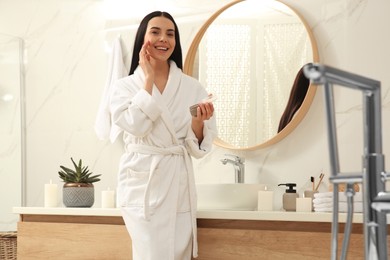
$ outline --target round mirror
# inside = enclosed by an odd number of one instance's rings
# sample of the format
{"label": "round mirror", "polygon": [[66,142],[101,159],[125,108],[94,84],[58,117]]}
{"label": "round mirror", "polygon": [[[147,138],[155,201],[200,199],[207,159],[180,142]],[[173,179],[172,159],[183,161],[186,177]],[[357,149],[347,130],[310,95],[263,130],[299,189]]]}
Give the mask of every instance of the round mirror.
{"label": "round mirror", "polygon": [[318,62],[318,52],[316,42],[303,17],[290,7],[277,1],[238,0],[226,5],[211,16],[201,28],[195,37],[188,51],[184,65],[184,72],[198,79],[209,93],[216,95],[217,99],[214,103],[217,120],[218,134],[216,145],[231,149],[255,150],[276,143],[289,134],[303,118],[310,106],[316,90],[315,86],[309,86],[302,104],[292,119],[282,130],[278,130],[282,115],[287,105],[294,82],[300,69],[306,64],[312,62]]}

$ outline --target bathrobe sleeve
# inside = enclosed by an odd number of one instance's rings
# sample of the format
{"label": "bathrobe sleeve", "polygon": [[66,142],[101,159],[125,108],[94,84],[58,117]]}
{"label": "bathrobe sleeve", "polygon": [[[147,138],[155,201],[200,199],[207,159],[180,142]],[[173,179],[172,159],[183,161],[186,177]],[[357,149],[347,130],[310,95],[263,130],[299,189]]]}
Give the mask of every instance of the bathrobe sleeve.
{"label": "bathrobe sleeve", "polygon": [[152,129],[154,121],[159,118],[162,111],[159,106],[148,92],[136,85],[134,81],[128,77],[127,78],[120,80],[116,83],[115,89],[110,99],[111,107],[110,105],[113,121],[114,123],[125,131],[137,137],[142,137],[147,135]]}
{"label": "bathrobe sleeve", "polygon": [[[203,132],[204,137],[202,142],[203,143],[199,144],[194,132],[193,131],[191,127],[189,127],[187,136],[186,141],[186,147],[190,154],[192,156],[197,159],[201,158],[211,151],[212,146],[214,138],[216,137],[216,130],[209,126],[212,124],[207,124],[205,121]],[[209,119],[212,120],[216,120],[214,119]]]}

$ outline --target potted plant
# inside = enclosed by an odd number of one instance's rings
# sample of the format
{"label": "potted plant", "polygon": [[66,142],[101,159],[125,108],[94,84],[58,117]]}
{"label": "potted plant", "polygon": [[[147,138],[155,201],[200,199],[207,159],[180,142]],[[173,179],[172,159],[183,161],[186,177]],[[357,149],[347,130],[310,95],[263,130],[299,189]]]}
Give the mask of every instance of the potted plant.
{"label": "potted plant", "polygon": [[63,202],[66,207],[91,207],[94,203],[94,187],[93,183],[100,181],[99,177],[102,174],[97,174],[93,175],[93,173],[89,171],[88,166],[83,166],[81,158],[77,165],[72,157],[71,159],[74,169],[69,168],[61,165],[60,167],[61,169],[58,173],[63,182],[65,182],[63,186]]}

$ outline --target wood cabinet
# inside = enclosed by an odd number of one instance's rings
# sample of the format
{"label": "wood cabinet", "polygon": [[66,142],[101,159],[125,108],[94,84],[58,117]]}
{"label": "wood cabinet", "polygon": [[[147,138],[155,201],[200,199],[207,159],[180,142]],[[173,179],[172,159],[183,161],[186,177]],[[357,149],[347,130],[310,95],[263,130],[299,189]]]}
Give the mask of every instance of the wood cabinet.
{"label": "wood cabinet", "polygon": [[112,216],[68,216],[46,215],[21,215],[21,220],[18,224],[17,255],[17,260],[32,259],[42,259],[71,260],[75,259],[86,260],[96,260],[100,259],[105,260],[124,260],[131,259],[131,240],[124,225],[122,217]]}
{"label": "wood cabinet", "polygon": [[[246,220],[206,220],[198,219],[199,260],[232,260],[243,259],[248,260],[271,259],[295,259],[299,260],[310,259],[331,259],[331,223],[317,222],[268,221]],[[353,233],[351,236],[348,259],[364,259],[364,240],[362,230],[362,224],[353,224]],[[339,236],[339,248],[340,250],[343,236],[341,233]],[[344,225],[341,223],[339,232],[344,232]]]}
{"label": "wood cabinet", "polygon": [[[280,259],[330,259],[331,251],[331,222],[267,220],[245,220],[198,218],[198,232],[199,254],[198,260],[239,260]],[[120,214],[113,216],[86,216],[39,214],[20,214],[20,221],[18,225],[18,260],[33,259],[100,260],[124,260],[131,259],[131,240],[124,225],[123,219]],[[364,259],[364,245],[363,228],[361,223],[354,223],[349,249],[348,259]],[[344,228],[344,224],[340,224],[339,231],[339,250],[341,247]]]}

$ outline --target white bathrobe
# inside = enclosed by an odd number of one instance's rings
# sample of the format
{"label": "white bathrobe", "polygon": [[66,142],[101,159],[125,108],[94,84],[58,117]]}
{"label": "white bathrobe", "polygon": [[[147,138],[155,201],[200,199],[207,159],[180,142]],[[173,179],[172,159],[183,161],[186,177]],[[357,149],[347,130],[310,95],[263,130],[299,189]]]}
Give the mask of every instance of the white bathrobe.
{"label": "white bathrobe", "polygon": [[[191,127],[191,118],[189,107],[205,98],[208,94],[198,81],[186,75],[171,61],[168,81],[162,95],[155,85],[151,95],[144,90],[144,72],[139,66],[133,75],[121,79],[115,83],[114,91],[111,97],[110,108],[114,123],[124,131],[125,153],[121,158],[119,172],[117,202],[122,209],[123,216],[133,244],[133,259],[152,260],[177,260],[190,259],[192,250],[193,256],[197,257],[196,214],[196,191],[191,157],[200,158],[210,151],[213,140],[216,135],[216,125],[214,116],[209,120],[205,121],[203,133],[205,137],[200,145]],[[183,255],[179,255],[178,251],[184,251]]]}

